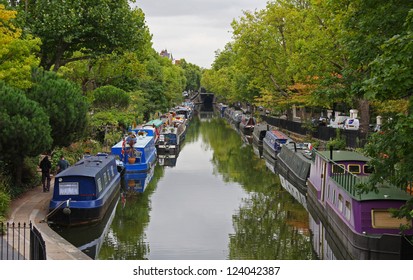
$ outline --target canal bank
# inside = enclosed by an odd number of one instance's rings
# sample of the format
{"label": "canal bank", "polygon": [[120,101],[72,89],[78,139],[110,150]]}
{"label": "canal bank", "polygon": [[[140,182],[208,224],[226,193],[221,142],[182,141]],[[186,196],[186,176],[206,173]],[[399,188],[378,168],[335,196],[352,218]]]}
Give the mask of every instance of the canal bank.
{"label": "canal bank", "polygon": [[[33,226],[37,228],[45,242],[46,248],[46,254],[47,260],[91,260],[91,258],[67,241],[49,227],[49,226],[44,220],[48,212],[48,207],[53,191],[53,179],[51,183],[52,188],[50,192],[43,192],[41,186],[36,187],[23,194],[18,198],[12,201],[7,219],[8,223],[22,224],[31,222]],[[24,239],[25,256],[30,256],[30,234],[25,234],[19,238]]]}

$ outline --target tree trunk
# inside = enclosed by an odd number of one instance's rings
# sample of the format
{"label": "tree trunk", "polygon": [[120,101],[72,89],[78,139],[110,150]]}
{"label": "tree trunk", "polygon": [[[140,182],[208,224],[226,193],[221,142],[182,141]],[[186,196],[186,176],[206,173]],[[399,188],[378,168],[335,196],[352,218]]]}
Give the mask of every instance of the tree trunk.
{"label": "tree trunk", "polygon": [[360,132],[364,133],[368,133],[369,129],[370,115],[370,110],[369,101],[365,99],[360,99],[358,103],[358,105],[360,125],[359,130],[360,128]]}

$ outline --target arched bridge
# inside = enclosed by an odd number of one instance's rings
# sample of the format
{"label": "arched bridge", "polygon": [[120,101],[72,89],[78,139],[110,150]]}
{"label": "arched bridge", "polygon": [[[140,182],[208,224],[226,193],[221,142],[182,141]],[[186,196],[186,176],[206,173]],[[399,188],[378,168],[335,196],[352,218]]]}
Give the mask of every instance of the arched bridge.
{"label": "arched bridge", "polygon": [[199,104],[206,108],[212,108],[214,103],[215,103],[215,97],[214,93],[200,92],[202,93],[196,93],[191,99],[195,104]]}

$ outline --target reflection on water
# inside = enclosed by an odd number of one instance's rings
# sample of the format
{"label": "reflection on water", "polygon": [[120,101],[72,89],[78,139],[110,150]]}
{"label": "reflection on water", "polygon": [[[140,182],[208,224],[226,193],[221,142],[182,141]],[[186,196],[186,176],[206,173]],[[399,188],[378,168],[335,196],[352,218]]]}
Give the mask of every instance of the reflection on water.
{"label": "reflection on water", "polygon": [[96,259],[99,254],[103,241],[111,225],[116,212],[117,205],[120,199],[114,199],[113,203],[112,203],[103,219],[98,223],[91,225],[87,226],[69,227],[61,227],[57,225],[51,225],[54,231],[55,231],[64,238],[69,241],[92,259]]}
{"label": "reflection on water", "polygon": [[240,136],[223,119],[213,118],[209,112],[202,121],[196,117],[192,120],[185,140],[174,167],[157,165],[154,170],[153,178],[143,193],[128,194],[116,208],[116,213],[105,236],[97,258],[117,260],[162,259],[194,260],[199,259],[296,259],[303,260],[315,258],[311,245],[307,211],[290,195],[280,185],[279,178],[266,168],[264,160],[255,156],[252,147],[244,144]]}

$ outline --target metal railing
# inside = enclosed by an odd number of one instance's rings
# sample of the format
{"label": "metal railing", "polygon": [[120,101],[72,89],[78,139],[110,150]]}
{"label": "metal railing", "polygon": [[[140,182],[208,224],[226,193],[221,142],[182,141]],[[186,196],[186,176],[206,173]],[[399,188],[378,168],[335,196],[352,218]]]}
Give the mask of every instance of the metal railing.
{"label": "metal railing", "polygon": [[[311,135],[315,138],[325,141],[328,141],[337,138],[337,128],[333,128],[324,126],[318,126],[311,129],[307,127],[304,123],[296,122],[292,121],[269,116],[262,115],[262,119],[267,123],[273,126],[285,129],[291,132],[296,133],[302,135]],[[345,139],[347,147],[352,148],[356,148],[363,147],[365,143],[367,138],[367,134],[362,132],[358,130],[346,130],[342,129],[340,132],[341,136]]]}
{"label": "metal railing", "polygon": [[33,226],[31,222],[29,224],[25,223],[6,223],[0,222],[0,260],[46,260],[46,248],[45,243],[39,231]]}

